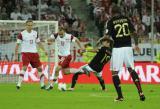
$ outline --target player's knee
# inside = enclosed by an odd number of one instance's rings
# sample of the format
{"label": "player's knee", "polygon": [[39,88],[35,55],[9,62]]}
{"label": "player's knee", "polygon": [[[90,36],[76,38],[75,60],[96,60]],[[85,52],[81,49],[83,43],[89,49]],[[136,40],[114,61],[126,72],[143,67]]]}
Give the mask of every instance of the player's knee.
{"label": "player's knee", "polygon": [[112,71],[112,76],[117,75],[118,75],[118,71]]}
{"label": "player's knee", "polygon": [[100,81],[104,81],[103,78],[99,76],[99,78],[97,75],[98,80]]}
{"label": "player's knee", "polygon": [[133,70],[130,66],[128,69],[128,70],[130,73],[134,71]]}

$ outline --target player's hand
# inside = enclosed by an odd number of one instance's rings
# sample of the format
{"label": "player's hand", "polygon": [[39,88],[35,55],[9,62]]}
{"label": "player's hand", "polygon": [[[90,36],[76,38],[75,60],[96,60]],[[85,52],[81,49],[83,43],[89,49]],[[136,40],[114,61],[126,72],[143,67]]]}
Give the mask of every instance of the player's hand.
{"label": "player's hand", "polygon": [[140,54],[140,50],[139,46],[136,45],[134,48],[135,51],[139,54]]}
{"label": "player's hand", "polygon": [[86,53],[86,50],[78,49],[78,52],[81,56],[85,51]]}

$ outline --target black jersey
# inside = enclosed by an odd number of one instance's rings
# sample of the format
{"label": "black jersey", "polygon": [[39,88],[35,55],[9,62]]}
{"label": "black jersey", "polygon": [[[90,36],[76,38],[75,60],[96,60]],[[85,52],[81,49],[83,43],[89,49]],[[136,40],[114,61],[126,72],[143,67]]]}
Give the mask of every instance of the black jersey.
{"label": "black jersey", "polygon": [[88,65],[95,71],[97,72],[101,72],[105,64],[110,60],[111,56],[111,49],[107,47],[104,47],[104,46],[100,48],[97,53]]}
{"label": "black jersey", "polygon": [[131,38],[130,34],[134,32],[135,31],[134,27],[130,21],[127,17],[120,15],[118,15],[113,17],[108,21],[107,26],[107,31],[106,29],[107,34],[111,36],[112,37],[114,41],[114,45],[113,46],[114,48],[125,47],[130,47],[131,45]]}

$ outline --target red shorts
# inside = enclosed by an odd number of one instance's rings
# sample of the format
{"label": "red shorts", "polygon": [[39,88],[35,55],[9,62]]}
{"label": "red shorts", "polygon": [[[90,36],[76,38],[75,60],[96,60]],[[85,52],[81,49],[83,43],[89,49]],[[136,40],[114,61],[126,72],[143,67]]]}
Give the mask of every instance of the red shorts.
{"label": "red shorts", "polygon": [[70,55],[66,56],[59,56],[59,61],[60,59],[59,64],[62,68],[68,68],[71,60],[72,58],[72,56]]}
{"label": "red shorts", "polygon": [[30,63],[33,68],[39,68],[37,67],[41,66],[41,61],[40,63],[39,54],[37,53],[22,53],[22,58],[23,66],[28,66]]}

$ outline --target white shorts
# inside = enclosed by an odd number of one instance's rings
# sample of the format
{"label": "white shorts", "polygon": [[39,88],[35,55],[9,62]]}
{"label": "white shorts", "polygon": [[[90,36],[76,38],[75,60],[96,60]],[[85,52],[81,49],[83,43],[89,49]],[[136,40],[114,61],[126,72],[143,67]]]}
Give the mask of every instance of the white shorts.
{"label": "white shorts", "polygon": [[122,47],[120,48],[113,48],[111,60],[110,66],[110,70],[115,71],[120,71],[122,69],[123,65],[124,63],[127,68],[130,67],[133,69],[134,69],[134,62],[133,51],[132,47]]}
{"label": "white shorts", "polygon": [[[86,65],[85,65],[80,68],[80,73],[81,71],[87,73],[85,72],[90,72],[88,73],[92,72],[94,73],[94,75],[98,77],[102,77],[102,72],[97,72],[92,69],[87,63]],[[83,70],[85,67],[85,71]]]}

